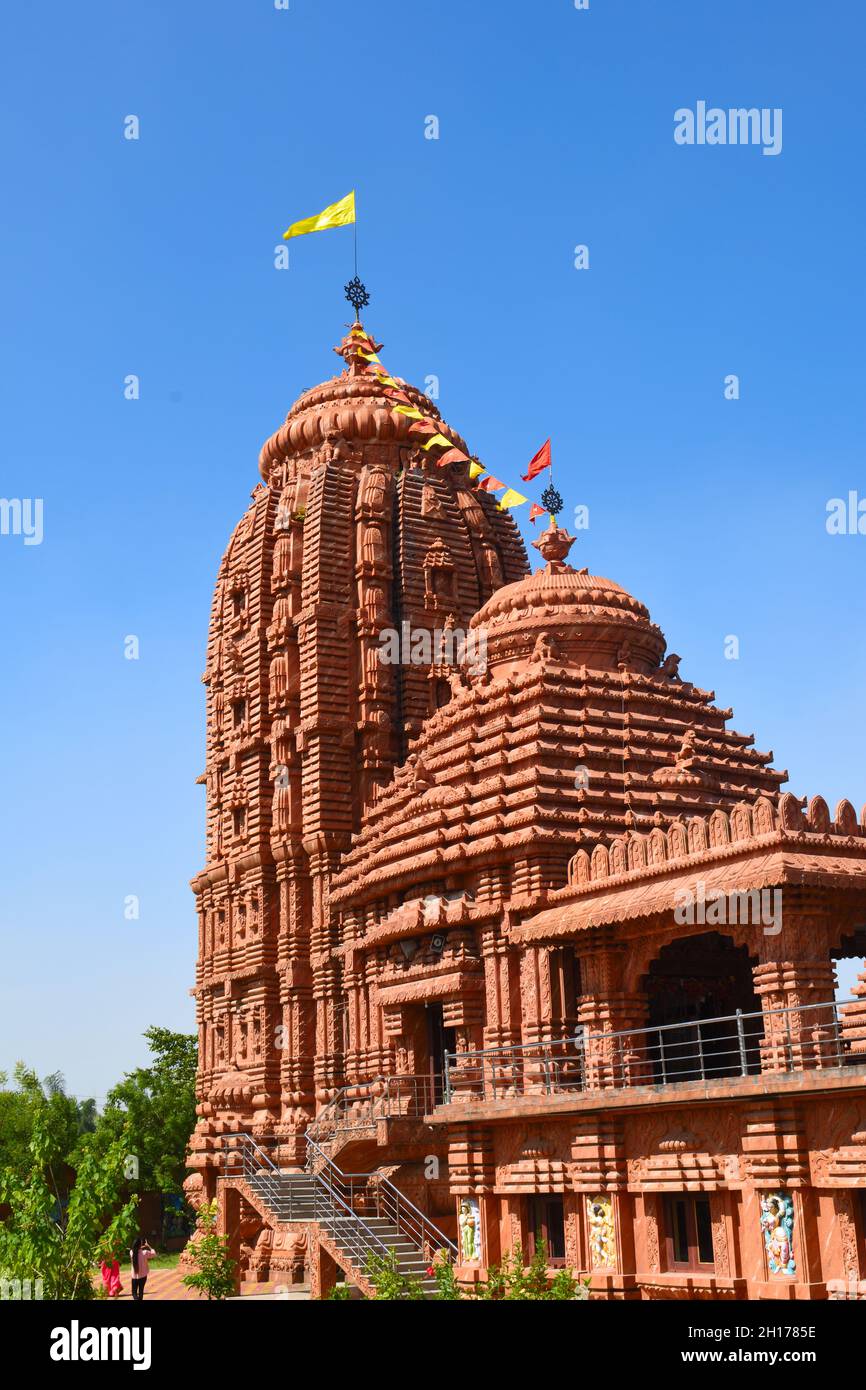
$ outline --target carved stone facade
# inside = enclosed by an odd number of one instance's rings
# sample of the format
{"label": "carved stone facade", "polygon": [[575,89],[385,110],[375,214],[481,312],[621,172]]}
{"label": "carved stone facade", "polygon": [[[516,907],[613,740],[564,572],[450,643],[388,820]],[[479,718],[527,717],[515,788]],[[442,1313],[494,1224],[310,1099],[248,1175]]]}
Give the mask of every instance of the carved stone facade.
{"label": "carved stone facade", "polygon": [[[515,524],[457,463],[437,469],[387,402],[358,345],[357,324],[338,349],[347,370],[302,397],[261,452],[262,480],[219,568],[207,654],[207,863],[193,883],[199,907],[199,1121],[191,1144],[198,1196],[212,1195],[234,1134],[274,1141],[283,1167],[302,1167],[311,1125],[319,1139],[339,1103],[370,1126],[327,1129],[332,1153],[357,1171],[381,1169],[465,1251],[459,1277],[471,1284],[518,1242],[527,1251],[540,1231],[552,1259],[585,1273],[597,1298],[842,1298],[866,1285],[866,974],[847,1007],[834,1007],[835,959],[866,952],[866,819],[848,802],[801,801],[781,789],[786,778],[706,691],[687,681],[644,605],[615,583],[568,564],[571,539],[553,522],[536,542],[544,565],[530,576]],[[272,1227],[241,1184],[225,1184],[244,1234],[242,1263],[260,1278],[270,1267],[294,1277],[305,1264],[323,1289],[338,1255],[315,1230]],[[485,660],[415,659],[412,636],[460,630],[484,639]],[[430,401],[407,385],[404,391],[463,449]],[[382,661],[383,633],[396,634],[402,658]]]}

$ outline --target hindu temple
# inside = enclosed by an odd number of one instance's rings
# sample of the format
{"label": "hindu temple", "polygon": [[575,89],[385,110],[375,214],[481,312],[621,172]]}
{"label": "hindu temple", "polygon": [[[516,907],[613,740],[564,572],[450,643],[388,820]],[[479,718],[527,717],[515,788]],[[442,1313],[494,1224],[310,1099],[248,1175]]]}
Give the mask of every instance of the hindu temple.
{"label": "hindu temple", "polygon": [[467,1293],[511,1252],[544,1249],[550,1269],[571,1268],[598,1299],[816,1299],[866,1297],[866,973],[848,1000],[837,1001],[836,961],[866,955],[866,809],[784,791],[787,777],[697,682],[641,602],[613,580],[589,573],[561,517],[544,515],[531,564],[513,516],[484,485],[481,466],[429,397],[380,368],[379,344],[356,322],[338,347],[343,371],[300,397],[260,451],[260,480],[219,564],[207,643],[206,854],[193,884],[200,923],[195,991],[199,1034],[198,1112],[186,1188],[192,1202],[218,1197],[221,1222],[245,1278],[304,1280],[323,1298],[338,1278],[368,1292],[370,1255],[389,1251],[431,1292],[431,1262],[448,1258]]}

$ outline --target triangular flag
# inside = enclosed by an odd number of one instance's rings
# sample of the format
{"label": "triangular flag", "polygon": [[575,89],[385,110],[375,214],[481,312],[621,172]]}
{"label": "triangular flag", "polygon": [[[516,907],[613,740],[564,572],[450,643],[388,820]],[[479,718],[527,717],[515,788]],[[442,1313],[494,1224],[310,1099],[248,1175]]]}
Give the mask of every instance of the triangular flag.
{"label": "triangular flag", "polygon": [[526,474],[522,476],[523,481],[530,481],[546,468],[551,466],[551,440],[548,438],[531,460]]}
{"label": "triangular flag", "polygon": [[533,524],[538,517],[545,514],[545,509],[537,503],[533,503],[530,508],[529,519]]}
{"label": "triangular flag", "polygon": [[435,446],[449,449],[453,447],[452,441],[440,433],[435,433],[422,447],[425,451]]}
{"label": "triangular flag", "polygon": [[414,407],[410,405],[400,405],[393,407],[393,412],[400,414],[414,420],[423,420],[425,417]]}
{"label": "triangular flag", "polygon": [[489,492],[494,492],[506,487],[506,484],[493,477],[492,475],[488,475],[478,485],[478,490]]}
{"label": "triangular flag", "polygon": [[529,499],[512,488],[508,488],[501,499],[498,499],[498,505],[504,510],[518,506],[524,503]]}
{"label": "triangular flag", "polygon": [[445,453],[437,459],[437,466],[442,467],[454,463],[467,461],[468,456],[463,451],[456,447],[452,447]]}
{"label": "triangular flag", "polygon": [[484,466],[474,459],[470,461],[469,475],[470,479],[475,479],[485,472]]}

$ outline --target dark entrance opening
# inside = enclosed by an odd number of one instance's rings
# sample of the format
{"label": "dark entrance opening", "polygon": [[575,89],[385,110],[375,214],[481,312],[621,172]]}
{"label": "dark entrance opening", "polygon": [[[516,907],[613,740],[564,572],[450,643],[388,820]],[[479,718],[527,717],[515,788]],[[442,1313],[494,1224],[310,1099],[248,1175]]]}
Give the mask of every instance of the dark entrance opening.
{"label": "dark entrance opening", "polygon": [[544,1241],[548,1265],[552,1267],[565,1263],[564,1205],[562,1196],[553,1194],[538,1194],[527,1198],[528,1249],[530,1256],[536,1253],[538,1241]]}
{"label": "dark entrance opening", "polygon": [[764,1033],[760,1000],[754,990],[751,961],[746,946],[738,947],[727,937],[711,932],[681,939],[662,948],[643,982],[649,998],[649,1026],[659,1031],[648,1036],[648,1050],[656,1083],[716,1078],[760,1072],[760,1040]]}
{"label": "dark entrance opening", "polygon": [[428,1037],[428,1047],[429,1065],[435,1104],[440,1104],[444,1099],[445,1054],[456,1051],[456,1031],[444,1024],[443,1007],[441,1003],[431,1003],[426,1006]]}

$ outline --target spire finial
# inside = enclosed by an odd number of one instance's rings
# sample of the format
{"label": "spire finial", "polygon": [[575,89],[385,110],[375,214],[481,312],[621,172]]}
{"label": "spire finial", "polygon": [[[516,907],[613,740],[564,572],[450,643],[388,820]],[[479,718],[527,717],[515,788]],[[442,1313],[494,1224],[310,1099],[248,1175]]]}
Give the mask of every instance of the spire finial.
{"label": "spire finial", "polygon": [[360,319],[360,311],[370,303],[370,297],[365,286],[356,273],[353,279],[348,282],[345,287],[345,297],[355,310],[356,320]]}
{"label": "spire finial", "polygon": [[378,360],[378,353],[382,346],[363,327],[358,319],[349,327],[349,331],[334,351],[343,358],[351,376],[366,375],[376,370],[382,372],[382,367]]}
{"label": "spire finial", "polygon": [[549,569],[555,571],[567,568],[564,562],[575,539],[567,530],[558,526],[555,517],[551,517],[551,523],[532,545],[538,550],[547,563]]}

